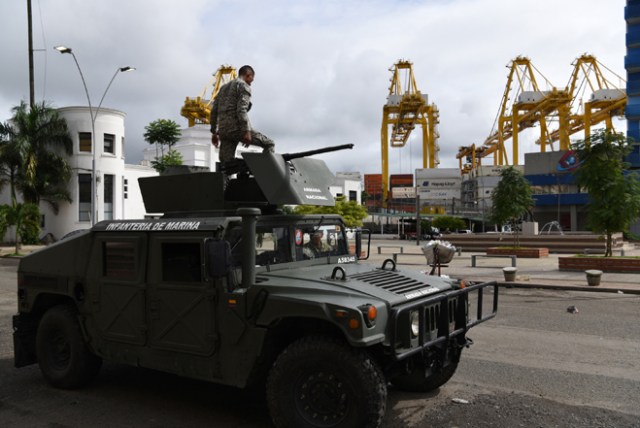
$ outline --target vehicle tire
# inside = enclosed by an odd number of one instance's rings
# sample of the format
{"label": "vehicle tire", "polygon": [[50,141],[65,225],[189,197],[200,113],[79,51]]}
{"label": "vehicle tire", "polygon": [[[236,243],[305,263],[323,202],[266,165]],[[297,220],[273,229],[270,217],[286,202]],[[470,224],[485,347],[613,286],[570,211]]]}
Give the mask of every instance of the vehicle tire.
{"label": "vehicle tire", "polygon": [[417,366],[409,373],[398,376],[390,380],[392,384],[401,390],[412,392],[429,392],[435,390],[449,381],[456,371],[458,363],[456,362],[449,362],[451,363],[439,371],[427,377],[424,377],[424,365]]}
{"label": "vehicle tire", "polygon": [[279,356],[270,371],[267,382],[267,402],[272,419],[277,428],[355,428],[359,427],[374,428],[379,426],[385,413],[387,392],[385,379],[376,362],[364,351],[353,349],[338,339],[320,336],[311,336],[300,339],[288,346]]}
{"label": "vehicle tire", "polygon": [[44,378],[53,386],[65,389],[74,389],[85,385],[95,378],[103,361],[98,357],[91,353],[84,342],[76,316],[75,311],[68,305],[59,305],[48,310],[43,316],[37,329],[36,342],[36,350],[39,366]]}

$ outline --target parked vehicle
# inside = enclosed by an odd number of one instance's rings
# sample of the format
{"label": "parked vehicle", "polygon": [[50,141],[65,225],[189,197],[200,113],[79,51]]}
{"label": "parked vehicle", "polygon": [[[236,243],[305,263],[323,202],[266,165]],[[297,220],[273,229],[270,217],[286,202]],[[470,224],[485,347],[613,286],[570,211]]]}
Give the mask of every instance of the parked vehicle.
{"label": "parked vehicle", "polygon": [[[360,254],[368,256],[369,238],[365,242],[362,230],[355,233],[355,243],[348,241],[344,222],[338,215],[283,215],[277,205],[310,203],[329,206],[334,201],[328,190],[332,177],[324,162],[304,157],[317,151],[297,154],[243,153],[243,161],[225,169],[238,177],[227,181],[222,173],[175,174],[139,179],[147,211],[166,213],[159,219],[105,221],[21,259],[18,271],[18,314],[13,317],[15,365],[20,368],[37,362],[45,379],[55,387],[69,389],[84,386],[97,376],[103,359],[243,388],[253,385],[266,386],[267,405],[276,427],[378,427],[384,415],[388,381],[402,390],[428,392],[446,383],[456,371],[463,349],[473,343],[466,336],[470,328],[495,316],[499,291],[495,282],[475,284],[398,268],[392,259],[375,266],[361,262]],[[490,295],[492,304],[481,303]]]}

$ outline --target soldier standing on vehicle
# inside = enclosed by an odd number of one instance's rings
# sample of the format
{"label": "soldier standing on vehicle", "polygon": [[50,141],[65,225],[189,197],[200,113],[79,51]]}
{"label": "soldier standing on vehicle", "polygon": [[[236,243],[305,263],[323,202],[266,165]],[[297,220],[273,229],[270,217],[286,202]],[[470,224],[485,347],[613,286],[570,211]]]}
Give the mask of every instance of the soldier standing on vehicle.
{"label": "soldier standing on vehicle", "polygon": [[212,105],[210,119],[212,138],[212,143],[216,148],[220,146],[219,158],[220,162],[224,163],[234,159],[238,143],[242,142],[245,147],[252,145],[262,147],[264,152],[273,152],[274,142],[263,134],[252,129],[248,115],[251,105],[251,85],[255,75],[253,68],[248,65],[244,65],[239,70],[238,78],[222,86]]}

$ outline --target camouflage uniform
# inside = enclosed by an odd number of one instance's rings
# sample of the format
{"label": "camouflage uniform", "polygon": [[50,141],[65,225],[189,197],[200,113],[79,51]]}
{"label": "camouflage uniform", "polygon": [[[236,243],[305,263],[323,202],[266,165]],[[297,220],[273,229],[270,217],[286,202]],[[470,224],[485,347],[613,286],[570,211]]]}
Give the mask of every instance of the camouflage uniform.
{"label": "camouflage uniform", "polygon": [[248,112],[251,107],[251,87],[241,78],[237,78],[221,87],[212,105],[210,118],[211,132],[218,132],[220,141],[219,161],[223,163],[234,159],[237,145],[241,142],[245,132],[250,131],[252,136],[251,145],[262,147],[264,151],[273,151],[274,143],[270,138],[252,129],[248,116]]}

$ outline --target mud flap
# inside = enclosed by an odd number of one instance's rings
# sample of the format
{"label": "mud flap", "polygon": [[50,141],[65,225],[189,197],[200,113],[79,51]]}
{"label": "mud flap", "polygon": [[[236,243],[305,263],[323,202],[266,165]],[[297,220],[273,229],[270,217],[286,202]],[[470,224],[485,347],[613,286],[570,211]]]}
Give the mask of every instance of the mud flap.
{"label": "mud flap", "polygon": [[37,363],[37,358],[35,350],[35,343],[37,327],[37,322],[20,315],[13,316],[13,333],[14,355],[14,364],[16,368],[18,368]]}

